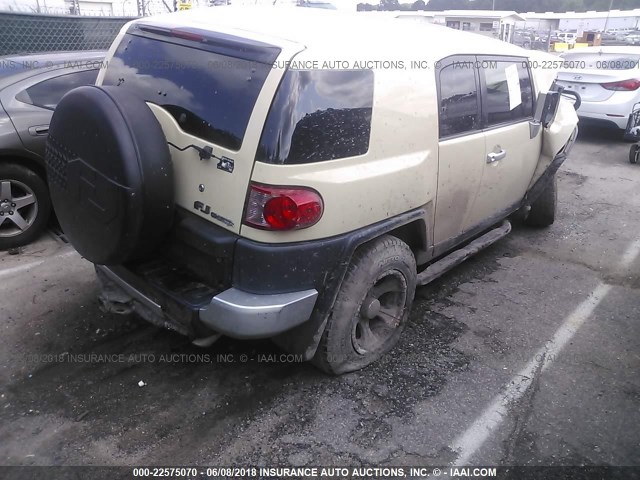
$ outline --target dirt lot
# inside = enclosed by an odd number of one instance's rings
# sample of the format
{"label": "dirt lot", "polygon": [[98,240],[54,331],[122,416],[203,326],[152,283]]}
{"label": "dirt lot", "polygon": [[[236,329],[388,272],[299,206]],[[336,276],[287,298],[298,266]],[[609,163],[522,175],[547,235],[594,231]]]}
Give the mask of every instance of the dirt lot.
{"label": "dirt lot", "polygon": [[336,378],[325,376],[310,365],[291,361],[268,341],[244,342],[224,339],[204,350],[191,345],[182,337],[132,318],[107,316],[98,310],[93,269],[67,246],[48,235],[18,255],[0,254],[0,465],[122,465],[143,464],[222,465],[442,465],[452,463],[492,465],[640,465],[640,296],[640,167],[627,163],[628,145],[613,136],[584,128],[570,158],[559,173],[559,217],[551,229],[538,231],[517,225],[512,234],[431,285],[418,290],[409,328],[393,353],[366,370]]}

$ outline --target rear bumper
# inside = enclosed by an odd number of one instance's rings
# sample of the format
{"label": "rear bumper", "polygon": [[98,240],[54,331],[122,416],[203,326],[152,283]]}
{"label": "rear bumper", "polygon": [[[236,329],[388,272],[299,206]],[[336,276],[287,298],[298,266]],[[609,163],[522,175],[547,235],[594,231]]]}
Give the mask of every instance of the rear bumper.
{"label": "rear bumper", "polygon": [[[314,289],[278,294],[254,294],[234,288],[230,288],[212,297],[208,303],[198,307],[192,308],[194,320],[215,331],[234,338],[245,339],[268,338],[287,331],[305,322],[310,318],[319,293]],[[171,328],[189,334],[189,327],[184,331],[180,328],[184,323],[174,321],[170,311],[164,308],[161,301],[153,297],[125,276],[121,271],[96,264],[96,270],[103,287],[101,298],[103,305],[111,305],[114,311],[118,312],[118,306],[126,305],[144,318],[152,323]]]}
{"label": "rear bumper", "polygon": [[577,113],[581,123],[584,125],[591,125],[603,127],[603,128],[618,129],[625,130],[628,120],[628,116],[624,117],[614,117],[604,114],[583,111],[580,108]]}
{"label": "rear bumper", "polygon": [[200,310],[199,317],[202,322],[214,330],[234,338],[244,339],[259,338],[269,338],[289,330],[309,319],[319,293],[314,289],[288,293],[264,295],[258,295],[231,288],[215,296],[209,305]]}
{"label": "rear bumper", "polygon": [[209,338],[218,333],[241,339],[273,337],[274,341],[288,352],[302,355],[306,361],[314,355],[352,255],[358,245],[411,222],[423,222],[428,212],[422,207],[340,236],[306,242],[275,244],[265,244],[238,237],[203,219],[179,210],[176,223],[165,245],[150,259],[117,266],[96,266],[97,275],[102,284],[101,302],[105,308],[116,313],[123,313],[133,310],[146,320],[160,327],[171,329],[195,339]]}
{"label": "rear bumper", "polygon": [[[562,86],[570,90],[574,90],[581,95],[581,104],[577,110],[577,114],[583,124],[594,124],[608,128],[612,128],[625,129],[629,115],[635,103],[640,101],[640,93],[637,91],[607,91],[601,90],[599,100],[590,100],[583,90],[575,87],[571,81],[565,80],[557,80],[557,85]],[[588,83],[586,88],[599,88],[596,84]]]}

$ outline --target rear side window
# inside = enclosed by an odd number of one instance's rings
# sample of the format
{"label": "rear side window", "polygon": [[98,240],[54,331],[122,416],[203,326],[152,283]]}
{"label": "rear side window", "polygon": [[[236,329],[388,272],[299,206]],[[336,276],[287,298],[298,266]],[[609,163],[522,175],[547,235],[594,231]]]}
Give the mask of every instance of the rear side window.
{"label": "rear side window", "polygon": [[480,111],[477,86],[474,65],[470,62],[455,62],[442,68],[439,74],[440,101],[439,108],[439,133],[441,138],[471,132],[478,129],[480,125]]}
{"label": "rear side window", "polygon": [[336,159],[365,154],[369,147],[373,99],[373,72],[369,70],[344,71],[340,70],[289,70],[285,74],[270,108],[256,156],[256,160],[267,163],[278,164],[302,164]]}
{"label": "rear side window", "polygon": [[98,73],[97,69],[74,72],[48,79],[34,85],[18,93],[15,98],[21,102],[53,110],[65,94],[76,87],[95,84]]}
{"label": "rear side window", "polygon": [[105,74],[103,85],[114,85],[131,90],[146,101],[161,106],[173,116],[181,128],[186,132],[231,150],[239,150],[254,106],[266,78],[271,69],[270,64],[234,57],[179,44],[127,34],[120,44]]}
{"label": "rear side window", "polygon": [[518,121],[530,118],[533,114],[533,91],[528,69],[526,67],[526,62],[518,61],[502,61],[484,60],[480,69],[480,74],[486,85],[485,106],[488,126]]}

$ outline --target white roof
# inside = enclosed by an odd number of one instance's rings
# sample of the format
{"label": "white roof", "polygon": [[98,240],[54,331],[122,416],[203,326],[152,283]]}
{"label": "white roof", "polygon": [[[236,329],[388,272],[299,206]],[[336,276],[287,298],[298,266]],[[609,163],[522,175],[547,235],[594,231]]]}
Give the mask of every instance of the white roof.
{"label": "white roof", "polygon": [[525,19],[523,16],[514,11],[505,11],[483,10],[445,10],[441,12],[432,12],[439,16],[441,15],[447,17],[486,18],[493,18],[500,19],[515,16],[517,20],[524,21]]}
{"label": "white roof", "polygon": [[137,22],[173,28],[184,27],[197,28],[250,38],[284,48],[296,44],[306,47],[299,57],[343,60],[347,55],[351,58],[360,56],[362,60],[440,59],[453,54],[494,54],[527,56],[526,51],[514,45],[473,33],[456,30],[436,25],[401,21],[392,18],[310,8],[236,7],[230,6],[186,11],[152,17],[140,18]]}

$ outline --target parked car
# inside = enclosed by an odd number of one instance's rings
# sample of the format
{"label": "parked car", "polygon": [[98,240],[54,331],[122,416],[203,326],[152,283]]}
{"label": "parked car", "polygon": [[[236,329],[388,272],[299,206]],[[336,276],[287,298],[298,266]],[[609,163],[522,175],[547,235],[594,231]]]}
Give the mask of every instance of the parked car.
{"label": "parked car", "polygon": [[624,36],[624,42],[629,45],[640,45],[640,32],[633,32]]}
{"label": "parked car", "polygon": [[570,44],[575,44],[578,37],[577,32],[555,32],[552,36],[552,42],[560,42]]}
{"label": "parked car", "polygon": [[625,41],[625,37],[631,33],[631,31],[627,30],[624,30],[620,31],[616,31],[615,34],[615,38],[617,42],[621,42],[624,43]]}
{"label": "parked car", "polygon": [[528,49],[532,48],[532,46],[535,41],[536,37],[533,32],[526,31],[514,31],[512,38],[512,43],[521,47]]}
{"label": "parked car", "polygon": [[558,73],[557,85],[576,92],[581,96],[581,104],[577,111],[582,121],[619,129],[625,129],[634,104],[640,101],[640,76],[638,72],[640,57],[640,47],[618,46],[601,46],[584,48],[562,54],[564,68]]}
{"label": "parked car", "polygon": [[45,177],[44,157],[46,140],[51,116],[56,105],[65,93],[78,86],[94,83],[105,52],[70,52],[63,53],[0,57],[0,250],[28,244],[41,232],[49,219],[51,208]]}
{"label": "parked car", "polygon": [[[328,372],[339,374],[368,366],[396,344],[407,321],[417,285],[427,283],[510,231],[509,216],[520,211],[532,226],[548,226],[555,220],[557,187],[554,174],[567,155],[576,134],[577,117],[570,103],[550,90],[556,73],[533,59],[550,57],[493,39],[451,29],[310,9],[241,9],[224,7],[134,20],[117,37],[95,86],[73,89],[59,104],[51,121],[47,167],[53,205],[70,242],[88,260],[94,263],[103,288],[100,298],[104,308],[117,313],[136,312],[149,321],[190,336],[202,346],[224,334],[236,338],[273,338],[277,344]],[[407,68],[418,57],[435,68]]]}

